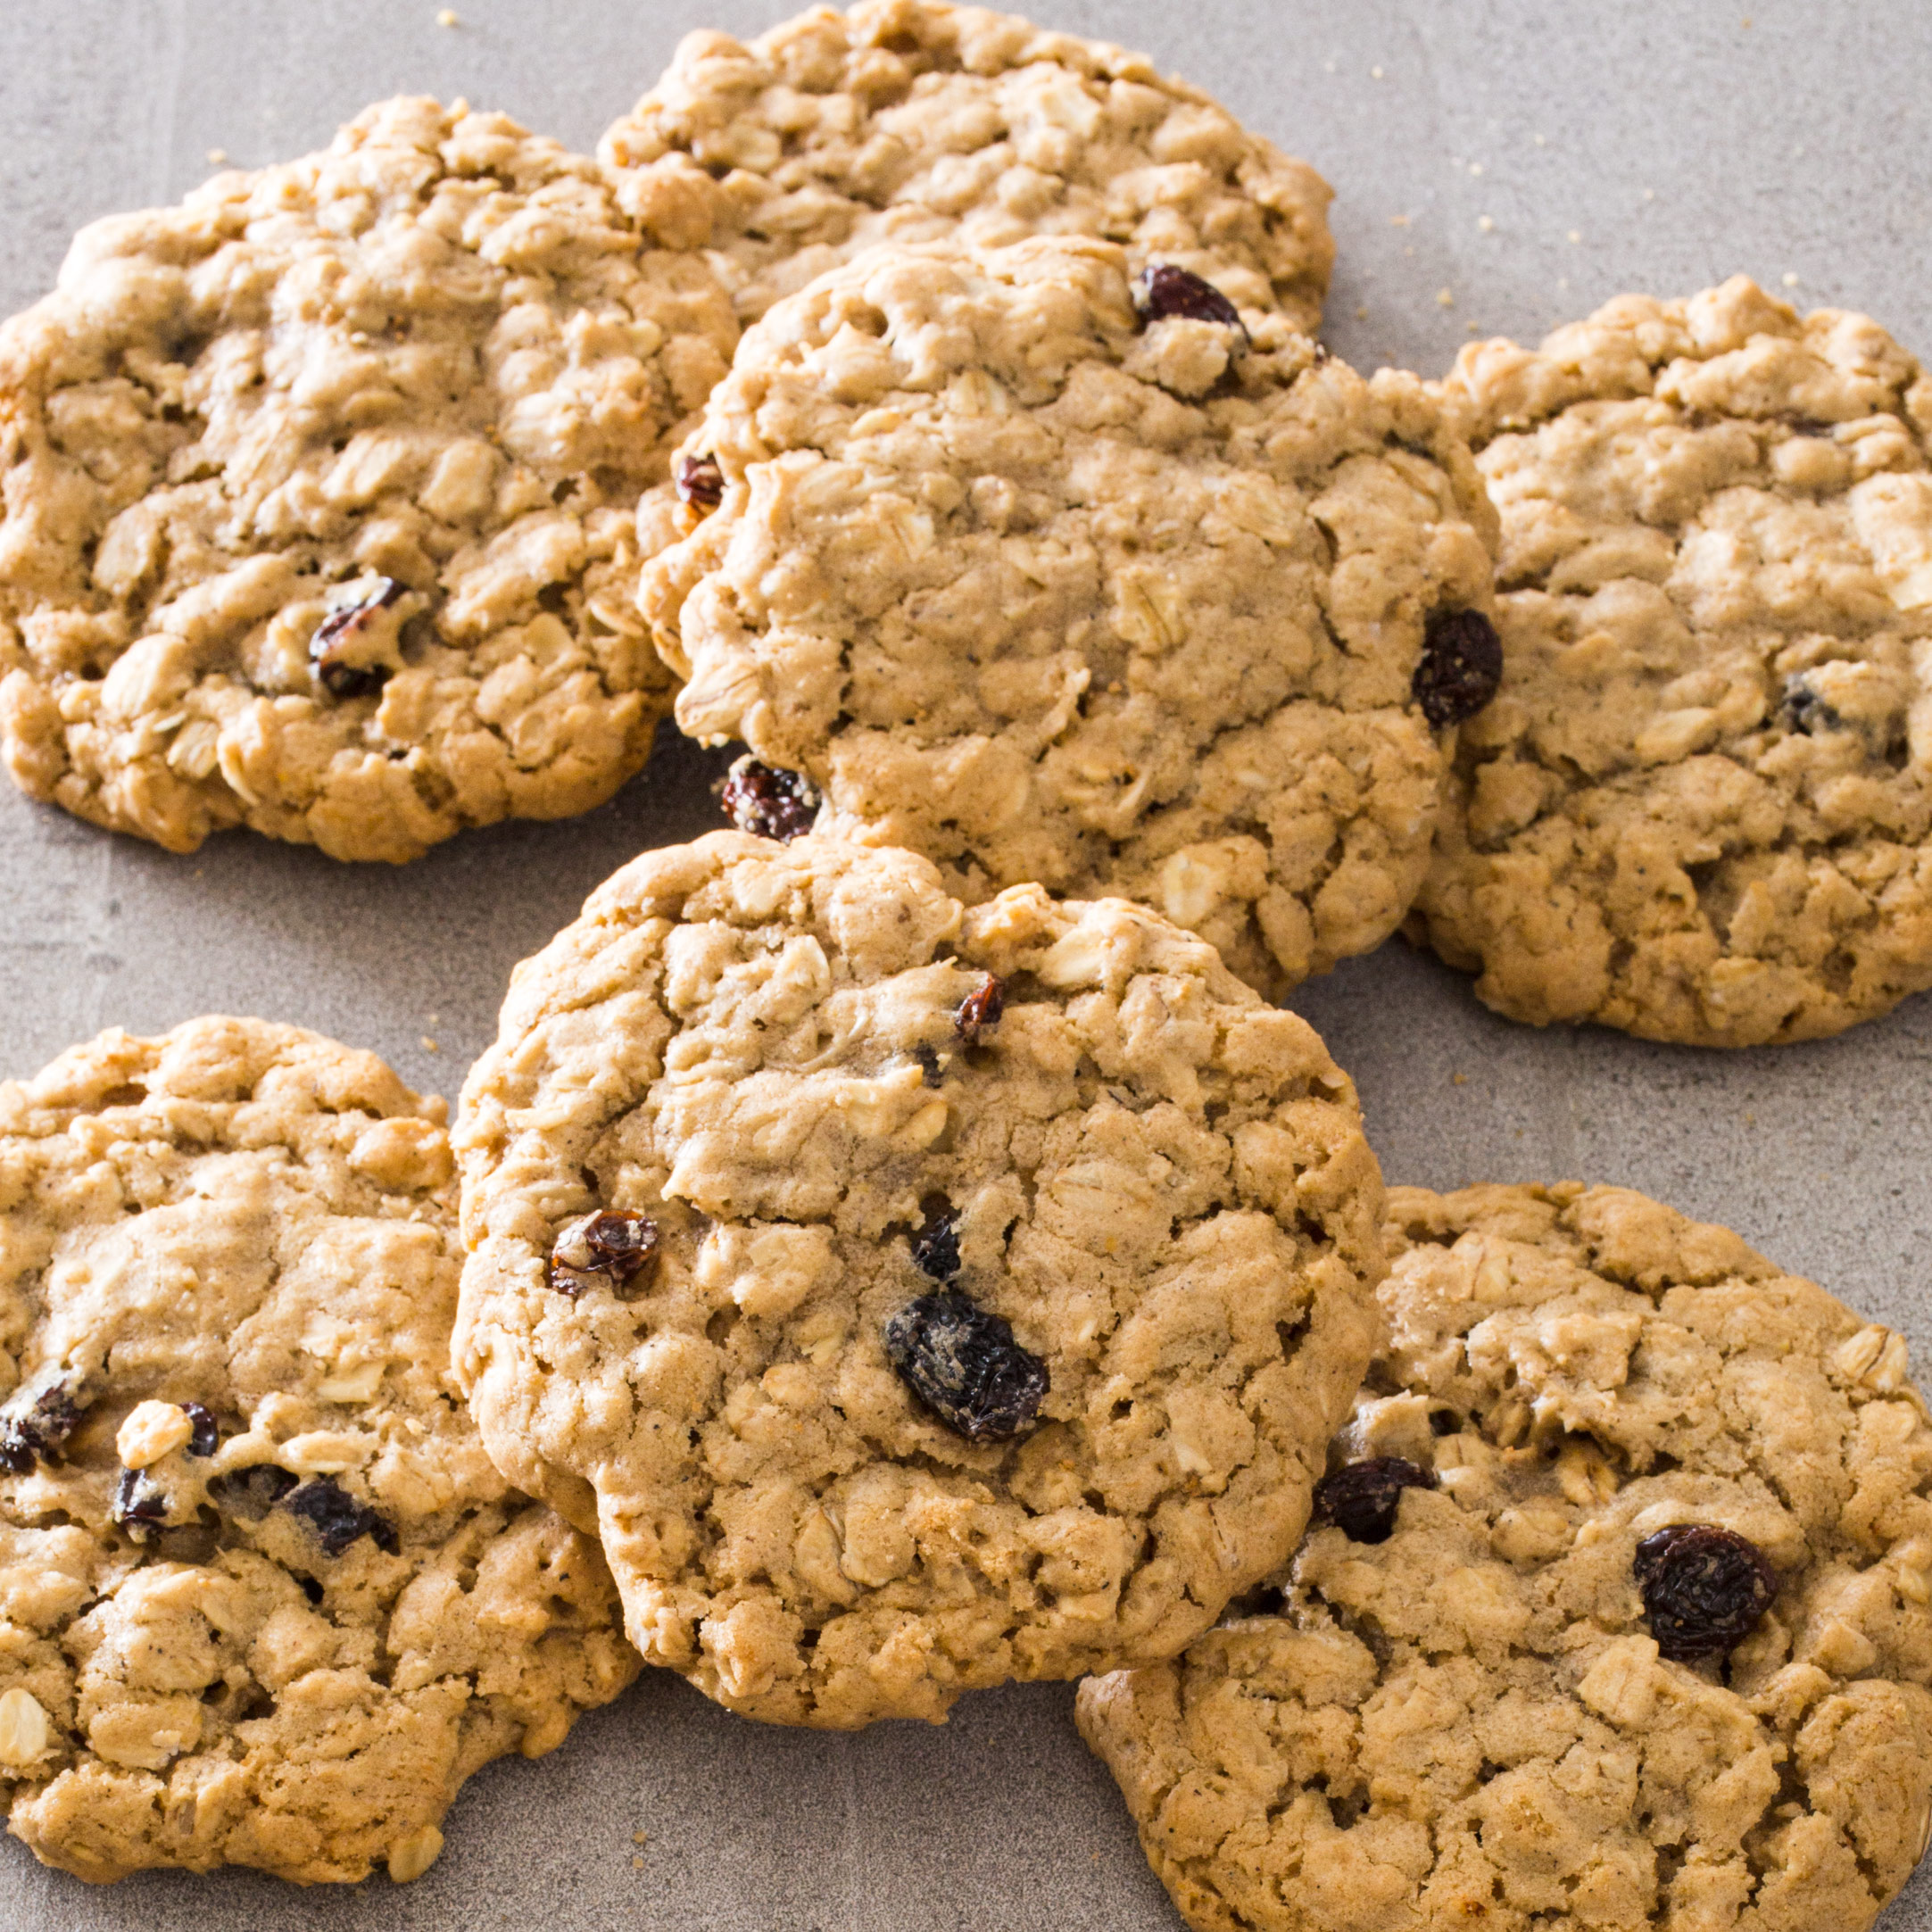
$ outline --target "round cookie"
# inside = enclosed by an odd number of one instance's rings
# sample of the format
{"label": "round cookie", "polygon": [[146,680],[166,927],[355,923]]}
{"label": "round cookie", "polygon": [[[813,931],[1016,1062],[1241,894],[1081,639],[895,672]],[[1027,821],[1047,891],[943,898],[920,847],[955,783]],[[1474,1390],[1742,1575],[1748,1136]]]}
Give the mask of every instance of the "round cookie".
{"label": "round cookie", "polygon": [[1414,927],[1499,1012],[1533,1024],[1591,1020],[1661,1041],[1731,1047],[1819,1038],[1880,1014],[1932,979],[1932,388],[1917,361],[1866,317],[1828,310],[1802,318],[1741,278],[1682,303],[1625,296],[1530,352],[1500,341],[1465,349],[1448,386],[1474,408],[1481,468],[1503,519],[1500,616],[1508,669],[1497,701],[1462,734],[1452,796]]}
{"label": "round cookie", "polygon": [[1136,261],[1171,261],[1206,277],[1243,308],[1279,308],[1304,329],[1318,326],[1334,253],[1324,214],[1331,192],[1314,170],[1245,130],[1212,99],[1119,47],[1041,29],[1017,17],[927,0],[866,0],[845,13],[820,5],[744,45],[718,31],[687,36],[663,79],[605,134],[600,147],[626,205],[655,231],[713,253],[747,322],[825,271],[877,243],[949,239],[999,246],[1038,234],[1090,235],[1123,244]]}
{"label": "round cookie", "polygon": [[580,920],[517,972],[498,1039],[467,1082],[457,1132],[468,1254],[454,1354],[488,1448],[506,1474],[602,1538],[638,1646],[733,1709],[769,1721],[847,1729],[893,1715],[939,1720],[964,1690],[1173,1654],[1294,1547],[1329,1430],[1346,1412],[1371,1345],[1367,1289],[1380,1275],[1380,1179],[1350,1086],[1304,1021],[1261,1004],[1199,941],[1125,902],[1062,905],[1032,886],[966,913],[919,858],[808,834],[788,844],[727,832],[638,858],[593,893]]}
{"label": "round cookie", "polygon": [[639,494],[666,475],[670,434],[725,372],[737,334],[726,293],[700,256],[655,246],[617,203],[599,167],[494,115],[408,98],[368,110],[324,153],[253,174],[222,173],[177,207],[96,222],[75,241],[55,293],[0,330],[0,728],[11,773],[29,794],[181,852],[239,823],[348,858],[404,861],[465,825],[580,813],[601,802],[643,763],[670,692],[634,606]]}
{"label": "round cookie", "polygon": [[151,1867],[253,1866],[299,1882],[361,1880],[380,1863],[399,1881],[420,1875],[441,1849],[440,1821],[464,1779],[493,1757],[551,1750],[582,1710],[609,1702],[638,1671],[597,1546],[505,1485],[485,1455],[448,1369],[459,1268],[443,1103],[416,1098],[377,1058],[285,1025],[204,1018],[155,1041],[110,1032],[27,1081],[0,1090],[0,1782],[13,1829],[44,1862],[98,1882]]}
{"label": "round cookie", "polygon": [[1531,1928],[1862,1932],[1899,1889],[1925,1848],[1932,1806],[1932,1430],[1907,1372],[1905,1341],[1754,1253],[1735,1235],[1621,1190],[1563,1186],[1390,1190],[1385,1342],[1317,1497],[1315,1528],[1281,1580],[1165,1668],[1112,1674],[1081,1687],[1081,1729],[1121,1782],[1149,1858],[1191,1926],[1219,1932],[1528,1931]]}
{"label": "round cookie", "polygon": [[1422,878],[1453,722],[1488,691],[1441,679],[1474,632],[1493,651],[1491,515],[1455,418],[1405,372],[1361,377],[1274,316],[1235,311],[1185,275],[1133,281],[1126,256],[1107,243],[1045,238],[992,252],[881,251],[831,273],[757,324],[676,461],[709,465],[717,507],[645,569],[641,596],[666,659],[689,678],[676,713],[684,730],[709,742],[741,736],[767,764],[802,772],[825,796],[829,828],[925,854],[969,903],[1030,880],[1072,897],[1133,897],[1212,941],[1236,972],[1269,997],[1383,940],[1401,919]]}

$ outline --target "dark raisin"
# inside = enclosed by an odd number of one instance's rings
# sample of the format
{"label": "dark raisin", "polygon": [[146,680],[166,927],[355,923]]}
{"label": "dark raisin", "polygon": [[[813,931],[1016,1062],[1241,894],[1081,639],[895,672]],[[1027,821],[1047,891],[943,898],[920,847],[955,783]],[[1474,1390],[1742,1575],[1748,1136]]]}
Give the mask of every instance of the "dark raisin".
{"label": "dark raisin", "polygon": [[990,973],[981,986],[962,1001],[955,1015],[955,1027],[961,1040],[969,1046],[979,1046],[984,1032],[998,1025],[1003,1014],[1005,992],[1004,982]]}
{"label": "dark raisin", "polygon": [[934,1209],[911,1242],[911,1256],[916,1266],[932,1280],[947,1282],[958,1273],[961,1265],[957,1218],[949,1206]]}
{"label": "dark raisin", "polygon": [[721,800],[726,815],[739,830],[786,843],[810,831],[818,803],[816,789],[800,774],[771,767],[747,755],[732,766],[721,791]]}
{"label": "dark raisin", "polygon": [[1378,1545],[1389,1539],[1396,1525],[1402,1491],[1409,1488],[1437,1488],[1437,1477],[1432,1471],[1402,1457],[1373,1457],[1350,1464],[1320,1480],[1314,1490],[1313,1513],[1317,1521],[1338,1526],[1351,1541]]}
{"label": "dark raisin", "polygon": [[296,1476],[275,1464],[253,1464],[213,1479],[208,1486],[211,1497],[230,1514],[251,1522],[261,1518],[298,1484]]}
{"label": "dark raisin", "polygon": [[1412,691],[1430,726],[1439,728],[1462,721],[1482,709],[1495,695],[1503,676],[1504,659],[1500,640],[1490,620],[1474,609],[1435,610],[1426,618],[1423,655],[1413,679]]}
{"label": "dark raisin", "polygon": [[925,1042],[918,1042],[912,1049],[913,1057],[922,1071],[922,1084],[928,1089],[940,1089],[943,1083],[942,1071],[937,1050]]}
{"label": "dark raisin", "polygon": [[719,506],[724,493],[725,479],[720,467],[712,456],[707,454],[697,456],[679,455],[673,463],[673,479],[676,493],[682,502],[707,513]]}
{"label": "dark raisin", "polygon": [[311,639],[310,656],[318,677],[331,695],[341,700],[369,695],[379,689],[390,673],[383,666],[361,666],[344,661],[339,654],[377,613],[395,604],[406,593],[407,586],[394,578],[381,577],[369,593],[355,602],[333,610],[318,627]]}
{"label": "dark raisin", "polygon": [[1632,1570],[1660,1654],[1671,1661],[1688,1662],[1728,1654],[1756,1625],[1778,1593],[1777,1573],[1758,1546],[1735,1532],[1712,1525],[1682,1524],[1667,1527],[1638,1543]]}
{"label": "dark raisin", "polygon": [[1788,728],[1810,735],[1845,730],[1844,718],[1820,694],[1805,675],[1801,673],[1787,678],[1779,712]]}
{"label": "dark raisin", "polygon": [[302,1484],[286,1495],[281,1506],[312,1524],[324,1550],[331,1557],[342,1555],[359,1537],[369,1536],[386,1554],[397,1555],[401,1545],[396,1531],[385,1517],[351,1496],[332,1476],[319,1476]]}
{"label": "dark raisin", "polygon": [[1049,1389],[1046,1364],[1016,1343],[1007,1321],[983,1310],[956,1291],[921,1297],[899,1310],[885,1325],[884,1340],[888,1360],[917,1397],[950,1428],[973,1441],[1007,1439],[1030,1425]]}
{"label": "dark raisin", "polygon": [[193,1457],[205,1458],[214,1455],[219,1445],[220,1434],[216,1419],[211,1411],[201,1404],[191,1401],[182,1405],[192,1424],[192,1431],[187,1446],[187,1453]]}
{"label": "dark raisin", "polygon": [[644,1215],[613,1210],[600,1210],[568,1223],[557,1238],[550,1261],[550,1286],[573,1298],[601,1281],[614,1287],[629,1282],[656,1256],[659,1238],[656,1223]]}
{"label": "dark raisin", "polygon": [[66,1441],[79,1424],[87,1405],[80,1398],[80,1377],[71,1372],[61,1371],[44,1377],[15,1393],[0,1409],[0,1467],[14,1473],[25,1473],[34,1467],[37,1457],[48,1455]]}
{"label": "dark raisin", "polygon": [[1172,263],[1154,263],[1142,269],[1132,280],[1133,299],[1144,323],[1149,324],[1172,318],[1198,319],[1231,327],[1246,332],[1237,308],[1224,294],[1198,275]]}
{"label": "dark raisin", "polygon": [[170,1510],[166,1495],[143,1471],[122,1469],[110,1511],[115,1522],[129,1530],[137,1540],[144,1540],[148,1531],[165,1523]]}

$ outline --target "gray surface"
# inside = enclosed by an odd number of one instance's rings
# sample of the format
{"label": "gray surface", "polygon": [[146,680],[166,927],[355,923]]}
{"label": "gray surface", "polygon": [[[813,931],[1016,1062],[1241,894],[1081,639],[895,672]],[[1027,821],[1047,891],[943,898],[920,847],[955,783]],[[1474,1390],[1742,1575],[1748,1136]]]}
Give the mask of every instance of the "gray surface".
{"label": "gray surface", "polygon": [[[1742,269],[1803,302],[1866,308],[1912,344],[1932,344],[1924,254],[1932,192],[1922,107],[1932,70],[1932,12],[1919,0],[1738,7],[1278,0],[1040,0],[1053,24],[1140,44],[1330,175],[1340,255],[1329,338],[1350,360],[1440,370],[1473,326],[1529,336],[1629,286],[1681,294]],[[0,1848],[0,1926],[29,1932],[74,1928],[616,1927],[892,1932],[1172,1928],[1179,1925],[1140,1861],[1109,1783],[1076,1742],[1064,1688],[1016,1689],[966,1702],[943,1730],[892,1724],[850,1739],[760,1730],[659,1676],[540,1763],[494,1766],[458,1803],[443,1861],[417,1886],[303,1894],[252,1877],[140,1878],[103,1894],[39,1869],[12,1840]],[[238,834],[183,861],[0,794],[0,1070],[23,1073],[106,1024],[155,1030],[206,1009],[295,1019],[385,1052],[413,1082],[449,1093],[489,1035],[504,978],[631,852],[708,827],[712,759],[676,743],[616,802],[584,821],[476,834],[402,870],[353,869]],[[1434,1184],[1574,1174],[1630,1183],[1733,1227],[1932,1350],[1925,1276],[1932,1242],[1932,1001],[1827,1045],[1731,1057],[1650,1048],[1604,1033],[1536,1035],[1484,1015],[1453,975],[1397,944],[1307,990],[1298,1002],[1357,1076],[1390,1177]],[[407,88],[465,95],[581,145],[631,102],[691,27],[757,30],[792,9],[750,0],[460,4],[460,28],[437,29],[431,0],[103,0],[49,9],[6,0],[0,16],[0,301],[15,307],[42,291],[81,220],[183,192],[217,146],[245,165],[298,153],[370,99]],[[1920,1878],[1886,1929],[1932,1928],[1932,1883]]]}

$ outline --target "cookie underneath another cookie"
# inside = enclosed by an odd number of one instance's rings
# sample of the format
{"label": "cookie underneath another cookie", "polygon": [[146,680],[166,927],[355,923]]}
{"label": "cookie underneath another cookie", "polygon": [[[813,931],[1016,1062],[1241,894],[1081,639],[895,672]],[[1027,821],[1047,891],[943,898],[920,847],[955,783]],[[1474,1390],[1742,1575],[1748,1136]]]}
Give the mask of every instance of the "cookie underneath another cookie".
{"label": "cookie underneath another cookie", "polygon": [[[1862,1932],[1901,1886],[1927,1846],[1932,1783],[1932,1433],[1900,1338],[1754,1254],[1737,1237],[1625,1190],[1573,1185],[1389,1191],[1390,1275],[1378,1294],[1388,1332],[1320,1495],[1339,1501],[1279,1580],[1168,1667],[1090,1679],[1077,1702],[1082,1731],[1118,1777],[1149,1858],[1190,1923],[1208,1932],[1465,1932],[1466,1928]],[[1346,1505],[1369,1458],[1413,1464],[1413,1479],[1381,1481],[1375,1511]]]}
{"label": "cookie underneath another cookie", "polygon": [[54,294],[0,330],[5,518],[0,521],[0,736],[12,776],[30,795],[181,852],[237,824],[349,859],[407,860],[467,825],[587,811],[643,765],[671,692],[634,605],[639,493],[667,474],[667,435],[725,372],[738,333],[724,288],[700,255],[663,248],[620,211],[599,167],[497,115],[405,99],[368,110],[325,153],[251,174],[221,174],[178,206],[96,222],[76,240]]}
{"label": "cookie underneath another cookie", "polygon": [[739,315],[749,322],[820,274],[878,243],[941,240],[998,247],[1038,234],[1082,235],[1120,242],[1140,265],[1157,258],[1203,274],[1244,307],[1278,307],[1303,329],[1318,326],[1334,253],[1324,214],[1331,191],[1313,169],[1247,131],[1212,99],[1122,48],[1038,28],[1016,16],[927,0],[864,0],[845,13],[820,5],[744,45],[718,31],[687,36],[666,75],[600,143],[623,202],[655,231],[708,252],[733,280]]}
{"label": "cookie underneath another cookie", "polygon": [[1737,1047],[1820,1037],[1876,1016],[1932,983],[1932,384],[1917,361],[1865,317],[1828,310],[1802,318],[1741,278],[1686,302],[1623,297],[1530,352],[1502,341],[1466,348],[1447,386],[1473,407],[1480,466],[1503,520],[1499,612],[1507,668],[1497,700],[1463,731],[1437,852],[1412,928],[1454,965],[1480,972],[1477,993],[1498,1011],[1534,1024],[1589,1020],[1667,1041]]}
{"label": "cookie underneath another cookie", "polygon": [[651,561],[641,595],[661,652],[688,681],[676,705],[680,726],[708,743],[742,737],[765,763],[802,772],[825,798],[827,830],[924,853],[968,903],[1028,881],[1082,900],[1115,893],[1146,902],[1212,941],[1235,972],[1270,998],[1385,939],[1421,886],[1454,726],[1494,691],[1492,516],[1457,424],[1414,377],[1387,369],[1364,379],[1273,314],[1234,311],[1203,283],[1137,279],[1122,251],[1098,241],[1040,239],[999,251],[880,250],[831,273],[757,324],[680,454],[717,467],[719,500],[692,534]]}
{"label": "cookie underneath another cookie", "polygon": [[497,1040],[468,1081],[459,1129],[468,1244],[456,1356],[488,1448],[505,1473],[602,1538],[639,1646],[736,1711],[777,1721],[849,1728],[893,1715],[939,1719],[965,1690],[1172,1655],[1293,1549],[1324,1447],[1366,1363],[1381,1188],[1350,1085],[1303,1020],[1262,1005],[1198,940],[1126,903],[1060,904],[1032,886],[966,913],[924,859],[807,834],[787,844],[727,832],[638,858],[593,894],[581,918],[517,972]]}
{"label": "cookie underneath another cookie", "polygon": [[458,1276],[442,1103],[419,1100],[376,1058],[286,1026],[210,1018],[149,1041],[112,1032],[64,1056],[32,1082],[0,1085],[0,1777],[12,1828],[43,1861],[97,1882],[150,1867],[252,1866],[301,1882],[419,1877],[441,1849],[440,1821],[463,1780],[490,1758],[555,1747],[580,1711],[609,1702],[637,1671],[597,1546],[502,1482],[451,1382],[448,1349]]}

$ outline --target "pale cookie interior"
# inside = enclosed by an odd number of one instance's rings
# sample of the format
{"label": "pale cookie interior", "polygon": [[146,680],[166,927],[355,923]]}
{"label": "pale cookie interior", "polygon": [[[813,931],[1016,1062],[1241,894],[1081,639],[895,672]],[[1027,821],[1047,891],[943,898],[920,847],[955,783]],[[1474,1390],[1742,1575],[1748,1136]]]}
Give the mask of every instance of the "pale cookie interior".
{"label": "pale cookie interior", "polygon": [[[1311,1532],[1266,1613],[1231,1618],[1171,1668],[1090,1680],[1078,1703],[1082,1731],[1119,1778],[1149,1858],[1192,1925],[1206,1928],[1866,1928],[1900,1888],[1925,1846],[1932,1801],[1932,1433],[1899,1336],[1860,1319],[1812,1283],[1787,1276],[1724,1229],[1694,1223],[1633,1192],[1570,1186],[1390,1191],[1391,1275],[1379,1293],[1388,1339],[1331,1464],[1397,1455],[1435,1471],[1440,1488],[1404,1490],[1389,1540],[1362,1544],[1331,1526]],[[1637,1543],[1669,1525],[1697,1522],[1733,1530],[1758,1546],[1779,1578],[1772,1606],[1726,1660],[1687,1665],[1661,1658],[1631,1570]]]}

